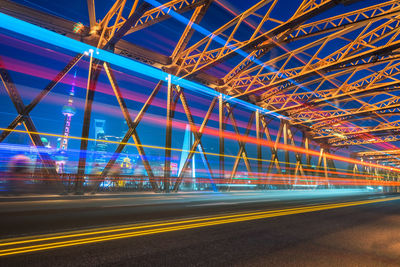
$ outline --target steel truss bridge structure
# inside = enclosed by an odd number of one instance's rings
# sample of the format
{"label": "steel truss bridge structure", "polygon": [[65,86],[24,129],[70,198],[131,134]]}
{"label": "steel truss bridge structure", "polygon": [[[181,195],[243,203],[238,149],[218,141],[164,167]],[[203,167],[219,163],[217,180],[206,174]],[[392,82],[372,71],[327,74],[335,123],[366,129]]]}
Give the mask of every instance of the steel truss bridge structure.
{"label": "steel truss bridge structure", "polygon": [[[128,141],[133,139],[154,191],[179,190],[185,172],[172,179],[170,165],[174,112],[177,105],[182,105],[195,140],[182,169],[187,169],[195,152],[201,154],[207,163],[208,155],[202,144],[202,138],[213,111],[218,111],[219,167],[217,171],[209,162],[206,167],[212,179],[224,179],[228,185],[235,176],[239,163],[243,161],[249,174],[261,179],[274,171],[277,175],[285,173],[298,178],[288,178],[287,183],[299,182],[302,177],[317,175],[321,180],[328,179],[339,157],[330,153],[358,146],[399,141],[400,107],[399,97],[400,75],[400,4],[399,0],[379,1],[370,6],[371,1],[339,0],[317,0],[289,1],[297,7],[290,16],[278,17],[281,0],[252,1],[244,11],[220,18],[216,24],[212,23],[218,1],[206,0],[138,1],[116,0],[108,10],[99,12],[94,0],[87,0],[89,25],[83,25],[79,32],[74,31],[75,22],[7,0],[0,0],[0,12],[90,45],[149,65],[177,77],[205,85],[216,93],[201,124],[196,123],[186,97],[187,89],[170,81],[160,80],[135,117],[131,117],[111,64],[91,56],[80,148],[81,152],[76,179],[77,190],[82,186],[86,165],[85,151],[87,150],[93,100],[100,71],[105,71],[128,127],[127,132],[99,177],[106,177]],[[162,86],[167,86],[167,96],[164,175],[157,178],[147,158],[136,129]],[[25,105],[16,86],[9,75],[6,65],[0,62],[0,78],[19,115],[0,134],[0,143],[22,122],[36,147],[43,147],[42,141],[30,113],[85,55],[76,55],[40,93],[31,103]],[[400,163],[398,151],[352,153],[354,160],[349,160],[349,170],[355,174],[363,172],[378,177],[384,173],[382,180],[398,181],[398,172],[394,163]],[[171,54],[156,52],[134,42],[130,36],[137,36],[157,25],[168,25],[172,20],[184,24]],[[225,168],[225,132],[228,122],[238,137],[238,150],[232,170]],[[250,114],[245,132],[239,130],[235,117],[235,107],[230,100],[237,99],[255,107]],[[246,143],[254,132],[252,139],[257,146],[256,155],[257,160],[256,168],[250,164]],[[54,160],[42,151],[40,157],[49,175],[57,175]],[[274,139],[271,134],[270,122],[278,118],[281,122]],[[271,157],[266,164],[262,159],[266,148]],[[294,134],[301,134],[301,142],[295,142]],[[315,172],[311,172],[312,159],[316,162]],[[392,163],[390,168],[381,162]],[[284,162],[278,151],[283,151]],[[289,163],[292,156],[296,162]]]}

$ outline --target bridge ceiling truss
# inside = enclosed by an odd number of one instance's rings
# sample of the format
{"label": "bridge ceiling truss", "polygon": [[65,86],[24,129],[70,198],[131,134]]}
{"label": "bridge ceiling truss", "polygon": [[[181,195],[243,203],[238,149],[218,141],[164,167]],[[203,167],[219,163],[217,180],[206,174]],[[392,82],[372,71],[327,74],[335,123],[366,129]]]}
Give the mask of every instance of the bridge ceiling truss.
{"label": "bridge ceiling truss", "polygon": [[[105,11],[100,12],[95,0],[87,0],[88,22],[79,32],[72,31],[76,22],[5,0],[0,0],[0,11],[67,36],[159,68],[174,75],[203,83],[217,91],[252,103],[285,116],[286,142],[290,142],[290,127],[297,127],[306,131],[306,136],[323,145],[337,147],[399,141],[400,112],[400,0],[377,1],[372,5],[357,0],[302,0],[291,14],[282,10],[289,2],[292,6],[294,1],[278,0],[249,1],[236,5],[233,11],[229,6],[224,9],[220,1],[206,0],[177,0],[167,1],[117,0]],[[207,123],[207,116],[201,126],[195,125],[185,98],[184,89],[161,80],[135,119],[130,117],[109,63],[93,60],[91,64],[85,110],[85,116],[82,137],[88,137],[91,108],[96,83],[100,70],[104,69],[124,114],[129,130],[102,175],[109,171],[126,142],[131,138],[140,146],[140,140],[135,129],[154,96],[163,85],[168,87],[167,121],[172,120],[174,107],[178,101],[182,104],[195,139],[192,149],[202,151],[201,138],[203,129]],[[28,114],[34,107],[83,56],[78,54],[69,65],[49,84],[35,101],[27,106],[19,104],[17,96],[5,68],[0,69],[4,85],[11,89],[9,93],[14,99],[19,115],[10,125],[11,130],[22,121],[30,132],[36,132]],[[157,51],[157,49],[141,45],[141,36],[153,31],[162,37],[157,41],[164,45],[175,44],[169,53]],[[231,105],[215,98],[210,105],[210,110],[218,105],[220,112],[220,131],[224,130],[225,112],[234,125],[235,120]],[[177,21],[183,26],[177,36],[163,36],[159,29],[176,25]],[[157,181],[153,180],[151,167],[146,161],[145,152],[138,149],[154,190],[158,189]],[[240,140],[237,161],[243,159],[250,174],[245,145]],[[267,130],[265,118],[254,113],[249,120],[257,120],[257,128]],[[171,124],[167,124],[166,151],[170,151],[171,141]],[[84,175],[85,155],[80,155],[79,174]],[[166,168],[163,186],[170,188],[168,180],[170,169]],[[303,172],[300,155],[296,155],[298,166],[294,172]],[[177,190],[181,181],[179,177],[171,188]],[[53,163],[42,155],[50,170]],[[82,141],[81,150],[86,151],[87,141]],[[279,162],[272,158],[272,163],[279,170]],[[8,132],[4,131],[0,137],[3,141]],[[192,154],[184,164],[187,169]],[[272,157],[278,156],[271,147]],[[208,165],[210,176],[214,175]],[[33,137],[41,145],[37,136]],[[225,170],[221,166],[220,175]],[[223,155],[223,144],[220,148]]]}

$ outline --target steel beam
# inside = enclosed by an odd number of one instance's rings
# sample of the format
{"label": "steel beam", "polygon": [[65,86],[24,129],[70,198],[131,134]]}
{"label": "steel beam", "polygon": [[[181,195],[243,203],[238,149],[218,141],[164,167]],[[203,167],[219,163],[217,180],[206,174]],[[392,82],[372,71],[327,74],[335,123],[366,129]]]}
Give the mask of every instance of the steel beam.
{"label": "steel beam", "polygon": [[225,109],[224,107],[225,105],[221,94],[218,99],[218,105],[219,113],[218,111],[219,117],[219,175],[220,179],[224,179],[225,177],[225,173],[224,152],[224,140],[225,120]]}
{"label": "steel beam", "polygon": [[168,76],[167,95],[166,120],[166,130],[165,153],[164,174],[164,191],[168,193],[170,189],[171,169],[170,170],[171,158],[171,154],[172,122],[172,112],[171,108],[173,95],[173,90],[171,81],[171,77],[170,75]]}
{"label": "steel beam", "polygon": [[[0,57],[0,78],[10,98],[13,103],[15,108],[20,116],[21,119],[31,140],[35,147],[40,148],[44,147],[43,143],[40,137],[37,133],[37,130],[33,122],[28,114],[23,114],[26,108],[20,95],[11,77],[5,67],[3,62]],[[38,154],[45,167],[45,171],[50,175],[54,176],[58,174],[57,173],[55,167],[55,163],[48,154],[39,149]],[[17,117],[10,126],[14,129],[20,122]]]}
{"label": "steel beam", "polygon": [[78,165],[78,170],[76,179],[75,184],[75,189],[76,193],[81,194],[83,193],[83,185],[85,172],[86,168],[87,150],[89,137],[90,123],[92,107],[93,102],[95,93],[96,86],[99,75],[102,68],[98,60],[93,60],[92,54],[91,56],[90,54],[89,70],[87,83],[85,103],[83,123],[82,129],[80,151]]}
{"label": "steel beam", "polygon": [[[235,18],[216,30],[211,35],[204,38],[186,50],[182,57],[182,63],[179,67],[183,70],[182,73],[188,73],[183,77],[190,75],[214,64],[230,58],[238,52],[236,51],[250,51],[265,41],[270,41],[270,36],[275,36],[281,33],[283,33],[301,24],[307,20],[333,7],[338,4],[336,1],[323,1],[312,8],[303,12],[294,18],[283,23],[269,31],[261,34],[256,37],[257,32],[265,21],[262,21],[260,26],[256,30],[255,34],[248,40],[242,42],[238,42],[236,46],[232,46],[230,42],[236,32],[238,27],[243,20],[247,17],[271,2],[272,1],[261,1],[256,4]],[[214,38],[226,32],[229,28],[233,28],[227,41],[220,47],[212,50],[210,44]],[[272,11],[268,9],[267,14]],[[204,48],[199,49],[202,45]]]}
{"label": "steel beam", "polygon": [[[230,179],[228,185],[228,191],[230,188],[230,184],[231,186],[234,176],[236,175],[237,169],[241,158],[245,163],[246,167],[248,171],[248,175],[253,176],[253,173],[252,173],[250,164],[248,160],[247,155],[245,148],[245,143],[238,140],[239,144],[239,150],[235,159],[235,160],[230,177]],[[250,117],[244,134],[243,137],[247,137],[249,135],[253,121],[255,116],[255,112],[252,112],[251,116]],[[233,113],[231,113],[231,120],[235,130],[237,136],[240,138],[239,136],[240,134],[237,127],[235,119],[233,117]]]}
{"label": "steel beam", "polygon": [[113,165],[131,137],[134,141],[134,142],[149,178],[151,186],[154,191],[159,191],[157,183],[154,179],[154,175],[151,167],[148,161],[144,150],[139,137],[137,133],[136,128],[139,124],[145,113],[150,106],[152,102],[162,86],[163,82],[161,81],[156,85],[153,91],[150,95],[133,121],[132,120],[128,109],[119,87],[111,69],[108,63],[104,63],[103,65],[118,102],[121,110],[129,128],[123,139],[122,139],[113,155],[102,172],[101,177],[106,176]]}
{"label": "steel beam", "polygon": [[[288,189],[290,187],[291,179],[290,159],[288,149],[287,151],[286,149],[284,153],[285,157],[285,174],[286,174],[288,178],[287,181],[288,181],[287,185]],[[281,122],[283,125],[283,133],[284,145],[287,146],[288,144],[288,125],[287,121],[281,120]]]}
{"label": "steel beam", "polygon": [[[279,174],[282,174],[282,170],[280,164],[277,152],[277,146],[280,141],[283,129],[283,126],[280,122],[280,124],[273,147],[270,147],[271,153],[271,158],[270,163],[267,170],[267,174],[271,172],[272,166],[275,165],[277,170]],[[264,129],[264,132],[268,142],[272,142],[271,136],[268,128],[268,124],[264,121],[266,120],[264,118],[262,121]]]}
{"label": "steel beam", "polygon": [[[241,156],[243,159],[247,170],[250,175],[254,175],[253,174],[250,163],[248,159],[247,153],[245,148],[245,144],[247,144],[239,139],[238,139],[237,141],[239,145],[241,154]],[[236,120],[234,114],[231,109],[231,113],[230,111],[229,116],[230,119],[236,135],[239,138],[241,137],[240,132],[238,128]],[[254,113],[253,111],[250,118],[246,129],[247,133],[250,131],[252,122],[254,118]],[[230,104],[228,103],[227,102],[226,106],[230,109],[232,108]]]}
{"label": "steel beam", "polygon": [[176,86],[176,90],[177,90],[183,107],[189,123],[190,128],[195,140],[194,141],[189,152],[188,156],[185,161],[182,168],[177,180],[174,186],[174,191],[178,190],[182,180],[185,170],[187,169],[197,147],[199,147],[199,152],[202,156],[206,165],[207,170],[210,174],[210,178],[213,179],[214,177],[211,166],[208,160],[201,142],[201,138],[206,125],[216,104],[217,99],[215,98],[213,99],[202,123],[199,129],[195,125],[190,109],[185,96],[182,89],[178,86]]}
{"label": "steel beam", "polygon": [[262,148],[261,144],[262,138],[262,133],[261,117],[260,112],[258,109],[256,112],[256,130],[257,148],[257,178],[259,182],[262,174],[263,161],[262,160]]}
{"label": "steel beam", "polygon": [[[302,156],[299,152],[295,152],[296,161],[298,164],[298,166],[296,166],[296,172],[298,167],[299,170],[301,175],[304,177],[305,175],[303,168],[302,160]],[[289,126],[287,130],[288,132],[288,138],[292,146],[296,147],[296,145],[294,139],[294,135],[291,130]],[[304,147],[304,137],[300,146],[300,147]],[[298,173],[295,173],[295,177],[297,174]]]}
{"label": "steel beam", "polygon": [[90,23],[90,28],[93,30],[96,24],[96,20],[95,5],[94,0],[87,0],[88,10],[89,19]]}
{"label": "steel beam", "polygon": [[[135,24],[126,34],[130,34],[138,31],[148,27],[157,23],[159,23],[170,18],[172,16],[168,15],[172,12],[176,12],[177,14],[181,14],[210,4],[213,0],[189,0],[191,1],[183,0],[173,0],[166,3],[159,7],[155,7],[145,12]],[[195,23],[200,23],[197,19],[192,21],[195,17],[193,15],[191,21]]]}
{"label": "steel beam", "polygon": [[193,13],[189,23],[186,27],[180,39],[176,45],[171,57],[173,59],[173,63],[176,63],[176,60],[179,60],[178,56],[186,47],[189,42],[195,31],[195,29],[191,26],[194,24],[199,24],[209,7],[212,1],[207,0],[203,5],[196,7],[195,11]]}
{"label": "steel beam", "polygon": [[[188,156],[182,168],[182,170],[174,187],[174,191],[177,191],[182,180],[182,177],[190,162],[190,161],[194,154],[194,152],[200,143],[202,135],[216,104],[218,99],[214,98],[210,104],[209,108],[207,112],[204,117],[203,121],[198,131],[197,139],[195,139],[194,143],[193,143]],[[202,150],[198,152],[202,153]],[[211,170],[210,166],[208,168]]]}

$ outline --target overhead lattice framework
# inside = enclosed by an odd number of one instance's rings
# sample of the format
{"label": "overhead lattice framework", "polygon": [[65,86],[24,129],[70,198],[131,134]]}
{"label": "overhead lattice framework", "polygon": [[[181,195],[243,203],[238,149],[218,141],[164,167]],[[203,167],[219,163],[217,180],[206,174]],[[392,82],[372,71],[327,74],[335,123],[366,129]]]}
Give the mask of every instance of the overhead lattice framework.
{"label": "overhead lattice framework", "polygon": [[[79,34],[73,32],[74,22],[7,1],[0,0],[1,11],[38,25],[124,56],[130,57],[184,78],[202,82],[217,91],[252,103],[285,116],[289,124],[304,129],[311,138],[326,146],[337,147],[399,141],[398,131],[400,123],[399,81],[400,67],[400,4],[399,0],[377,1],[374,5],[369,1],[343,0],[311,0],[297,1],[297,7],[290,12],[281,12],[288,4],[293,5],[293,1],[277,0],[251,1],[234,7],[238,10],[222,9],[219,1],[205,0],[139,1],[116,0],[102,18],[96,15],[97,7],[94,0],[88,0],[88,23]],[[173,46],[170,52],[142,45],[142,41],[153,31],[168,40],[165,46]],[[90,78],[94,84],[98,70],[104,67],[112,81],[112,72],[106,64],[93,60]],[[161,32],[159,26],[170,27],[179,23],[182,29],[174,36]],[[129,136],[135,136],[135,123],[127,117],[130,128]],[[90,105],[84,117],[90,121]],[[82,136],[87,138],[88,128],[83,130]],[[223,14],[214,22],[217,12]],[[179,96],[180,88],[173,88]],[[85,149],[87,144],[83,143],[81,149]],[[114,89],[118,96],[118,88]]]}

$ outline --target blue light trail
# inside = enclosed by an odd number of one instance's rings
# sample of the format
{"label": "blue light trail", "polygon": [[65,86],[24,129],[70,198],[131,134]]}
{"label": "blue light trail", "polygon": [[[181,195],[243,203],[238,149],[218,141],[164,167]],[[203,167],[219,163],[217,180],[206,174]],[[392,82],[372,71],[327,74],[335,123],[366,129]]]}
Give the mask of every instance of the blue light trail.
{"label": "blue light trail", "polygon": [[[76,53],[87,54],[91,52],[92,56],[97,59],[126,69],[146,76],[160,80],[167,80],[169,74],[161,70],[122,56],[106,51],[59,34],[32,24],[2,13],[0,13],[0,28],[46,43],[60,47]],[[240,99],[234,98],[216,91],[204,85],[200,84],[172,75],[171,76],[171,82],[189,90],[216,97],[221,95],[224,100],[231,103],[241,105],[251,110],[256,111],[258,110],[261,114],[268,115],[272,115],[278,118],[283,118],[288,119],[287,117],[269,110],[250,103]]]}

